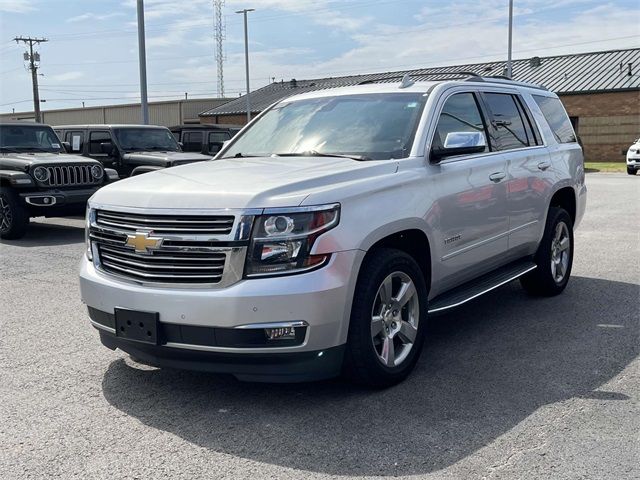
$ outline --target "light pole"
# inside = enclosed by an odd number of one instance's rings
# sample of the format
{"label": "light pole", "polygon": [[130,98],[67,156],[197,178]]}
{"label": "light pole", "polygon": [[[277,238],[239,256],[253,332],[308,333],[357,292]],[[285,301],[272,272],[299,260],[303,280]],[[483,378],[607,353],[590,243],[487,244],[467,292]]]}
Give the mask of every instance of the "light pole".
{"label": "light pole", "polygon": [[141,96],[142,124],[149,125],[149,116],[147,92],[146,61],[145,34],[144,17],[144,9],[143,0],[137,0],[137,12],[138,34],[139,56],[140,88]]}
{"label": "light pole", "polygon": [[244,17],[244,29],[245,51],[245,58],[246,80],[246,97],[247,119],[247,124],[251,119],[250,91],[249,68],[248,43],[248,34],[247,17],[247,13],[250,12],[255,11],[255,9],[245,9],[234,12],[238,14],[242,13]]}
{"label": "light pole", "polygon": [[507,71],[507,75],[510,79],[512,76],[512,44],[513,22],[513,0],[509,0],[509,15],[508,38],[508,48]]}

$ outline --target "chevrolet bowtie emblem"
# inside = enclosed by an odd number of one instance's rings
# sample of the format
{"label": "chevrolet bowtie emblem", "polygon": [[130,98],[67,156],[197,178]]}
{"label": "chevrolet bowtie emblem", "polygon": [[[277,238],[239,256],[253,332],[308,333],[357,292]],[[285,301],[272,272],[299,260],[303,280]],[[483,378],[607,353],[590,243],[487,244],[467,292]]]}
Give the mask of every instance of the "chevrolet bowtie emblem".
{"label": "chevrolet bowtie emblem", "polygon": [[149,253],[149,250],[156,249],[161,245],[163,238],[159,237],[155,237],[151,236],[153,232],[151,231],[136,231],[135,235],[127,235],[127,240],[125,245],[134,248],[137,253]]}

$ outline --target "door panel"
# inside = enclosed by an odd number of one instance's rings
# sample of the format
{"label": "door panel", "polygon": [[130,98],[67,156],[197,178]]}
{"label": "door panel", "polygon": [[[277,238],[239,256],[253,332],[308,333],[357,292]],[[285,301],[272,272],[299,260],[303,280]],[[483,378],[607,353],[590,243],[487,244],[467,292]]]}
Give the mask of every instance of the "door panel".
{"label": "door panel", "polygon": [[503,257],[508,248],[507,181],[503,179],[490,180],[491,176],[497,173],[507,173],[507,162],[503,155],[489,154],[461,160],[445,162],[428,167],[432,170],[433,182],[431,183],[437,190],[435,211],[437,214],[437,226],[434,230],[436,259],[441,264],[439,273],[441,291],[451,288],[501,265],[504,261]]}

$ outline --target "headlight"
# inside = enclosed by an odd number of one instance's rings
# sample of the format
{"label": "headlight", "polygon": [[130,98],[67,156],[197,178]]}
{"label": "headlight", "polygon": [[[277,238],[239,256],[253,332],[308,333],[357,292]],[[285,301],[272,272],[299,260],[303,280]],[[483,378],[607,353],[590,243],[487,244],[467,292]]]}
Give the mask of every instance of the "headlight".
{"label": "headlight", "polygon": [[95,165],[91,167],[91,174],[94,179],[98,180],[102,178],[104,174],[103,168],[99,165]]}
{"label": "headlight", "polygon": [[50,175],[48,169],[44,167],[36,167],[32,172],[35,179],[40,182],[45,182],[49,179]]}
{"label": "headlight", "polygon": [[85,238],[86,256],[89,261],[93,261],[93,257],[90,238],[90,226],[92,221],[95,214],[95,210],[91,208],[88,202],[87,204],[86,210],[85,229]]}
{"label": "headlight", "polygon": [[325,264],[329,260],[330,254],[314,255],[310,254],[313,245],[318,236],[336,226],[339,222],[339,216],[340,208],[339,204],[321,206],[266,210],[263,215],[257,217],[254,226],[245,269],[245,276],[250,277],[299,273],[317,268]]}

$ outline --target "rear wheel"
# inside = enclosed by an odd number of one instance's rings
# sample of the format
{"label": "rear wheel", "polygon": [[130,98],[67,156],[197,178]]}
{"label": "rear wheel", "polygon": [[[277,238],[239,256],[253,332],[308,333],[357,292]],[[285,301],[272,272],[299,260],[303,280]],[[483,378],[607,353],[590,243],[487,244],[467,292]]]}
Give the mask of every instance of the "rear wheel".
{"label": "rear wheel", "polygon": [[636,169],[627,167],[627,173],[630,175],[636,175]]}
{"label": "rear wheel", "polygon": [[572,219],[564,209],[557,207],[550,207],[544,235],[535,257],[537,268],[521,278],[521,284],[530,294],[545,296],[553,296],[562,292],[568,283],[572,267],[574,240]]}
{"label": "rear wheel", "polygon": [[21,202],[18,196],[14,190],[10,188],[2,187],[0,190],[0,238],[7,239],[16,239],[20,238],[25,234],[29,221],[29,216],[27,211]]}
{"label": "rear wheel", "polygon": [[390,249],[381,249],[371,253],[365,261],[360,273],[353,304],[345,363],[345,372],[349,378],[358,383],[376,387],[387,387],[395,384],[407,377],[414,367],[422,348],[426,326],[427,302],[427,292],[422,272],[413,258],[401,251]]}

